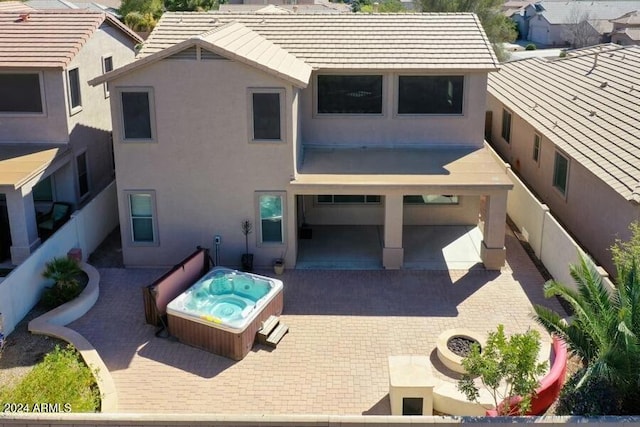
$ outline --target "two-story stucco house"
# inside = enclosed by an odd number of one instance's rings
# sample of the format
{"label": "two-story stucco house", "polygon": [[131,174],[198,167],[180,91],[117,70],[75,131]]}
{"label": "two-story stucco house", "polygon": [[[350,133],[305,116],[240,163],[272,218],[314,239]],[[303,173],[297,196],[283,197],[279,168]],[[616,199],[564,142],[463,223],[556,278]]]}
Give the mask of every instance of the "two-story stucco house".
{"label": "two-story stucco house", "polygon": [[403,268],[407,227],[427,227],[435,225],[477,225],[482,212],[481,256],[486,268],[499,269],[505,261],[504,239],[507,193],[512,185],[483,145],[487,74],[498,69],[498,62],[475,14],[373,14],[369,15],[166,13],[142,48],[141,59],[93,80],[91,84],[109,83],[111,89],[116,169],[124,261],[126,265],[171,265],[199,245],[212,248],[215,234],[221,237],[218,260],[225,265],[238,265],[246,244],[240,223],[247,218],[255,225],[248,242],[257,266],[267,266],[276,258],[285,257],[287,267],[295,266],[300,243],[321,233],[345,233],[368,225],[373,232],[364,238],[381,268]]}
{"label": "two-story stucco house", "polygon": [[51,208],[52,202],[66,202],[78,208],[113,180],[113,169],[109,88],[105,85],[96,88],[88,85],[87,80],[133,60],[135,55],[135,45],[142,40],[108,14],[73,10],[49,12],[40,11],[0,12],[0,122],[0,249],[0,262],[8,255],[13,264],[20,264],[41,242],[37,221],[37,212],[44,212]]}
{"label": "two-story stucco house", "polygon": [[611,275],[615,274],[609,249],[617,238],[629,240],[629,223],[640,219],[640,107],[638,92],[640,88],[640,46],[621,47],[610,44],[571,53],[567,58],[550,61],[534,58],[505,64],[499,73],[492,74],[489,79],[488,109],[492,112],[491,143],[503,157],[584,247]]}

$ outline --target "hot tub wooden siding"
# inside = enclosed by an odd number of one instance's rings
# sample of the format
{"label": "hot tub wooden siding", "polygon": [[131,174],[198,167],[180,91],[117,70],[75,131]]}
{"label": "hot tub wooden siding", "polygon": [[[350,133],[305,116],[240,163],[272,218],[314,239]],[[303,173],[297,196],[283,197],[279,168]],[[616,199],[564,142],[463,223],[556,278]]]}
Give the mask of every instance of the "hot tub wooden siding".
{"label": "hot tub wooden siding", "polygon": [[247,327],[245,330],[237,333],[217,328],[215,324],[207,325],[170,314],[168,314],[168,324],[170,333],[184,343],[211,352],[236,360],[241,360],[248,354],[254,343],[256,335],[263,321],[272,315],[281,315],[283,308],[283,294],[281,288],[273,298]]}

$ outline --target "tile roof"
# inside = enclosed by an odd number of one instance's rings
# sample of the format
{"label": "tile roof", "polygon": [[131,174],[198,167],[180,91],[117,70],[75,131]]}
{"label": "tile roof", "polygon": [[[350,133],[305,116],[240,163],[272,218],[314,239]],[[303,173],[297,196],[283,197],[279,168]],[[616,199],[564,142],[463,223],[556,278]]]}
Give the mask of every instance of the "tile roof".
{"label": "tile roof", "polygon": [[626,25],[640,25],[640,10],[634,10],[621,16],[611,20],[612,23]]}
{"label": "tile roof", "polygon": [[504,65],[499,73],[489,74],[488,92],[529,123],[540,133],[628,200],[640,202],[640,75],[640,46],[620,47],[614,50],[610,47],[601,53],[585,51],[578,55],[552,61],[537,58],[513,62]]}
{"label": "tile roof", "polygon": [[142,47],[141,56],[146,56],[160,51],[186,39],[233,21],[241,23],[316,69],[377,69],[496,70],[499,65],[492,48],[476,16],[472,14],[303,14],[239,14],[215,12],[166,12]]}
{"label": "tile roof", "polygon": [[544,1],[540,2],[544,10],[539,13],[545,17],[550,24],[562,24],[571,23],[576,21],[576,14],[588,13],[590,20],[608,20],[617,18],[626,13],[635,10],[640,9],[640,1],[636,0],[616,0],[602,1],[595,0],[591,1]]}
{"label": "tile roof", "polygon": [[118,21],[109,15],[102,12],[91,12],[79,10],[57,10],[55,11],[37,11],[31,12],[25,17],[20,17],[25,13],[13,12],[0,12],[0,67],[14,67],[63,68],[68,65],[73,58],[97,29],[107,21],[110,26],[118,28],[138,43],[140,38]]}
{"label": "tile roof", "polygon": [[112,71],[89,81],[90,84],[95,85],[112,80],[131,71],[177,53],[185,51],[191,47],[197,46],[226,58],[242,62],[288,81],[299,87],[306,87],[309,81],[312,70],[310,66],[259,34],[240,23],[233,21],[208,31],[190,38]]}
{"label": "tile roof", "polygon": [[35,9],[27,5],[20,1],[0,1],[0,12],[29,12]]}
{"label": "tile roof", "polygon": [[320,2],[313,4],[302,4],[280,5],[246,4],[221,4],[219,8],[219,12],[242,13],[287,13],[291,14],[296,13],[352,13],[351,7],[345,3]]}
{"label": "tile roof", "polygon": [[10,186],[14,188],[18,188],[27,181],[44,170],[57,158],[59,158],[69,152],[69,147],[39,144],[0,144],[0,186]]}

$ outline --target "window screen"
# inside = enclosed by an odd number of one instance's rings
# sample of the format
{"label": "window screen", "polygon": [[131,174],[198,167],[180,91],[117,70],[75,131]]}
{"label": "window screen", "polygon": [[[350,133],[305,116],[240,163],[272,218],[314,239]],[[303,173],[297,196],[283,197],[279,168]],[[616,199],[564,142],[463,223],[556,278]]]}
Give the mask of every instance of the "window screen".
{"label": "window screen", "polygon": [[360,75],[356,76],[326,75],[319,75],[317,79],[318,84],[317,91],[317,112],[321,114],[382,114],[382,76],[378,75]]}
{"label": "window screen", "polygon": [[0,73],[0,112],[11,113],[42,113],[43,109],[39,74],[10,74]]}
{"label": "window screen", "polygon": [[122,92],[122,106],[124,129],[124,139],[152,139],[151,127],[150,105],[148,92]]}
{"label": "window screen", "polygon": [[399,76],[398,109],[398,114],[462,114],[463,94],[463,88],[464,76]]}
{"label": "window screen", "polygon": [[253,93],[253,123],[254,139],[259,140],[277,140],[281,139],[280,97],[280,93]]}

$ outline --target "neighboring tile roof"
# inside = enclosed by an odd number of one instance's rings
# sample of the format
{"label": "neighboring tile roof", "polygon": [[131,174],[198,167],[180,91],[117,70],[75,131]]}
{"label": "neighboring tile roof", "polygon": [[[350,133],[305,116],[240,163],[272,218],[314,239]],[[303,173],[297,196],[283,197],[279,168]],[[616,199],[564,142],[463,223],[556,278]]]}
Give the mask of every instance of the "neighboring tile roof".
{"label": "neighboring tile roof", "polygon": [[640,24],[640,11],[634,10],[623,15],[615,19],[612,19],[611,22],[615,24],[630,25],[635,26]]}
{"label": "neighboring tile roof", "polygon": [[367,69],[496,70],[499,65],[492,48],[476,16],[472,14],[305,14],[235,14],[215,12],[166,12],[142,47],[141,56],[146,56],[160,51],[186,39],[233,21],[240,22],[280,47],[317,69]]}
{"label": "neighboring tile roof", "polygon": [[245,63],[251,66],[288,81],[299,87],[306,87],[309,81],[312,70],[310,66],[256,32],[237,22],[231,22],[195,36],[119,68],[89,81],[90,85],[96,85],[116,78],[133,70],[186,50],[194,46],[198,46],[226,58]]}
{"label": "neighboring tile roof", "polygon": [[106,21],[113,27],[118,28],[135,41],[140,43],[141,39],[117,20],[105,13],[83,11],[79,10],[59,10],[57,11],[39,11],[31,12],[25,17],[21,17],[22,13],[0,13],[0,67],[32,67],[45,68],[58,67],[63,68],[68,65],[73,58],[92,35]]}
{"label": "neighboring tile roof", "polygon": [[595,0],[591,1],[542,1],[540,3],[544,9],[540,14],[543,15],[550,24],[564,24],[571,23],[576,21],[576,14],[588,13],[590,20],[609,20],[617,18],[626,13],[635,10],[640,9],[640,1],[636,0],[616,0],[602,1]]}
{"label": "neighboring tile roof", "polygon": [[309,4],[281,5],[275,5],[235,4],[221,4],[219,8],[219,12],[234,13],[290,13],[288,14],[297,13],[351,13],[351,7],[345,3],[339,3],[321,2],[323,3]]}
{"label": "neighboring tile roof", "polygon": [[0,12],[29,12],[34,10],[33,8],[20,1],[0,1]]}
{"label": "neighboring tile roof", "polygon": [[499,73],[489,74],[488,92],[528,122],[540,133],[628,200],[640,203],[640,72],[640,45],[606,50],[599,54],[592,52],[553,61],[531,59],[513,62],[504,65]]}
{"label": "neighboring tile roof", "polygon": [[117,12],[116,8],[93,2],[80,2],[65,0],[29,0],[24,3],[36,10],[39,10],[76,9],[86,9],[92,11],[103,12],[108,12],[117,16]]}
{"label": "neighboring tile roof", "polygon": [[630,40],[636,42],[640,41],[640,28],[627,28],[621,31],[621,32],[627,35]]}

